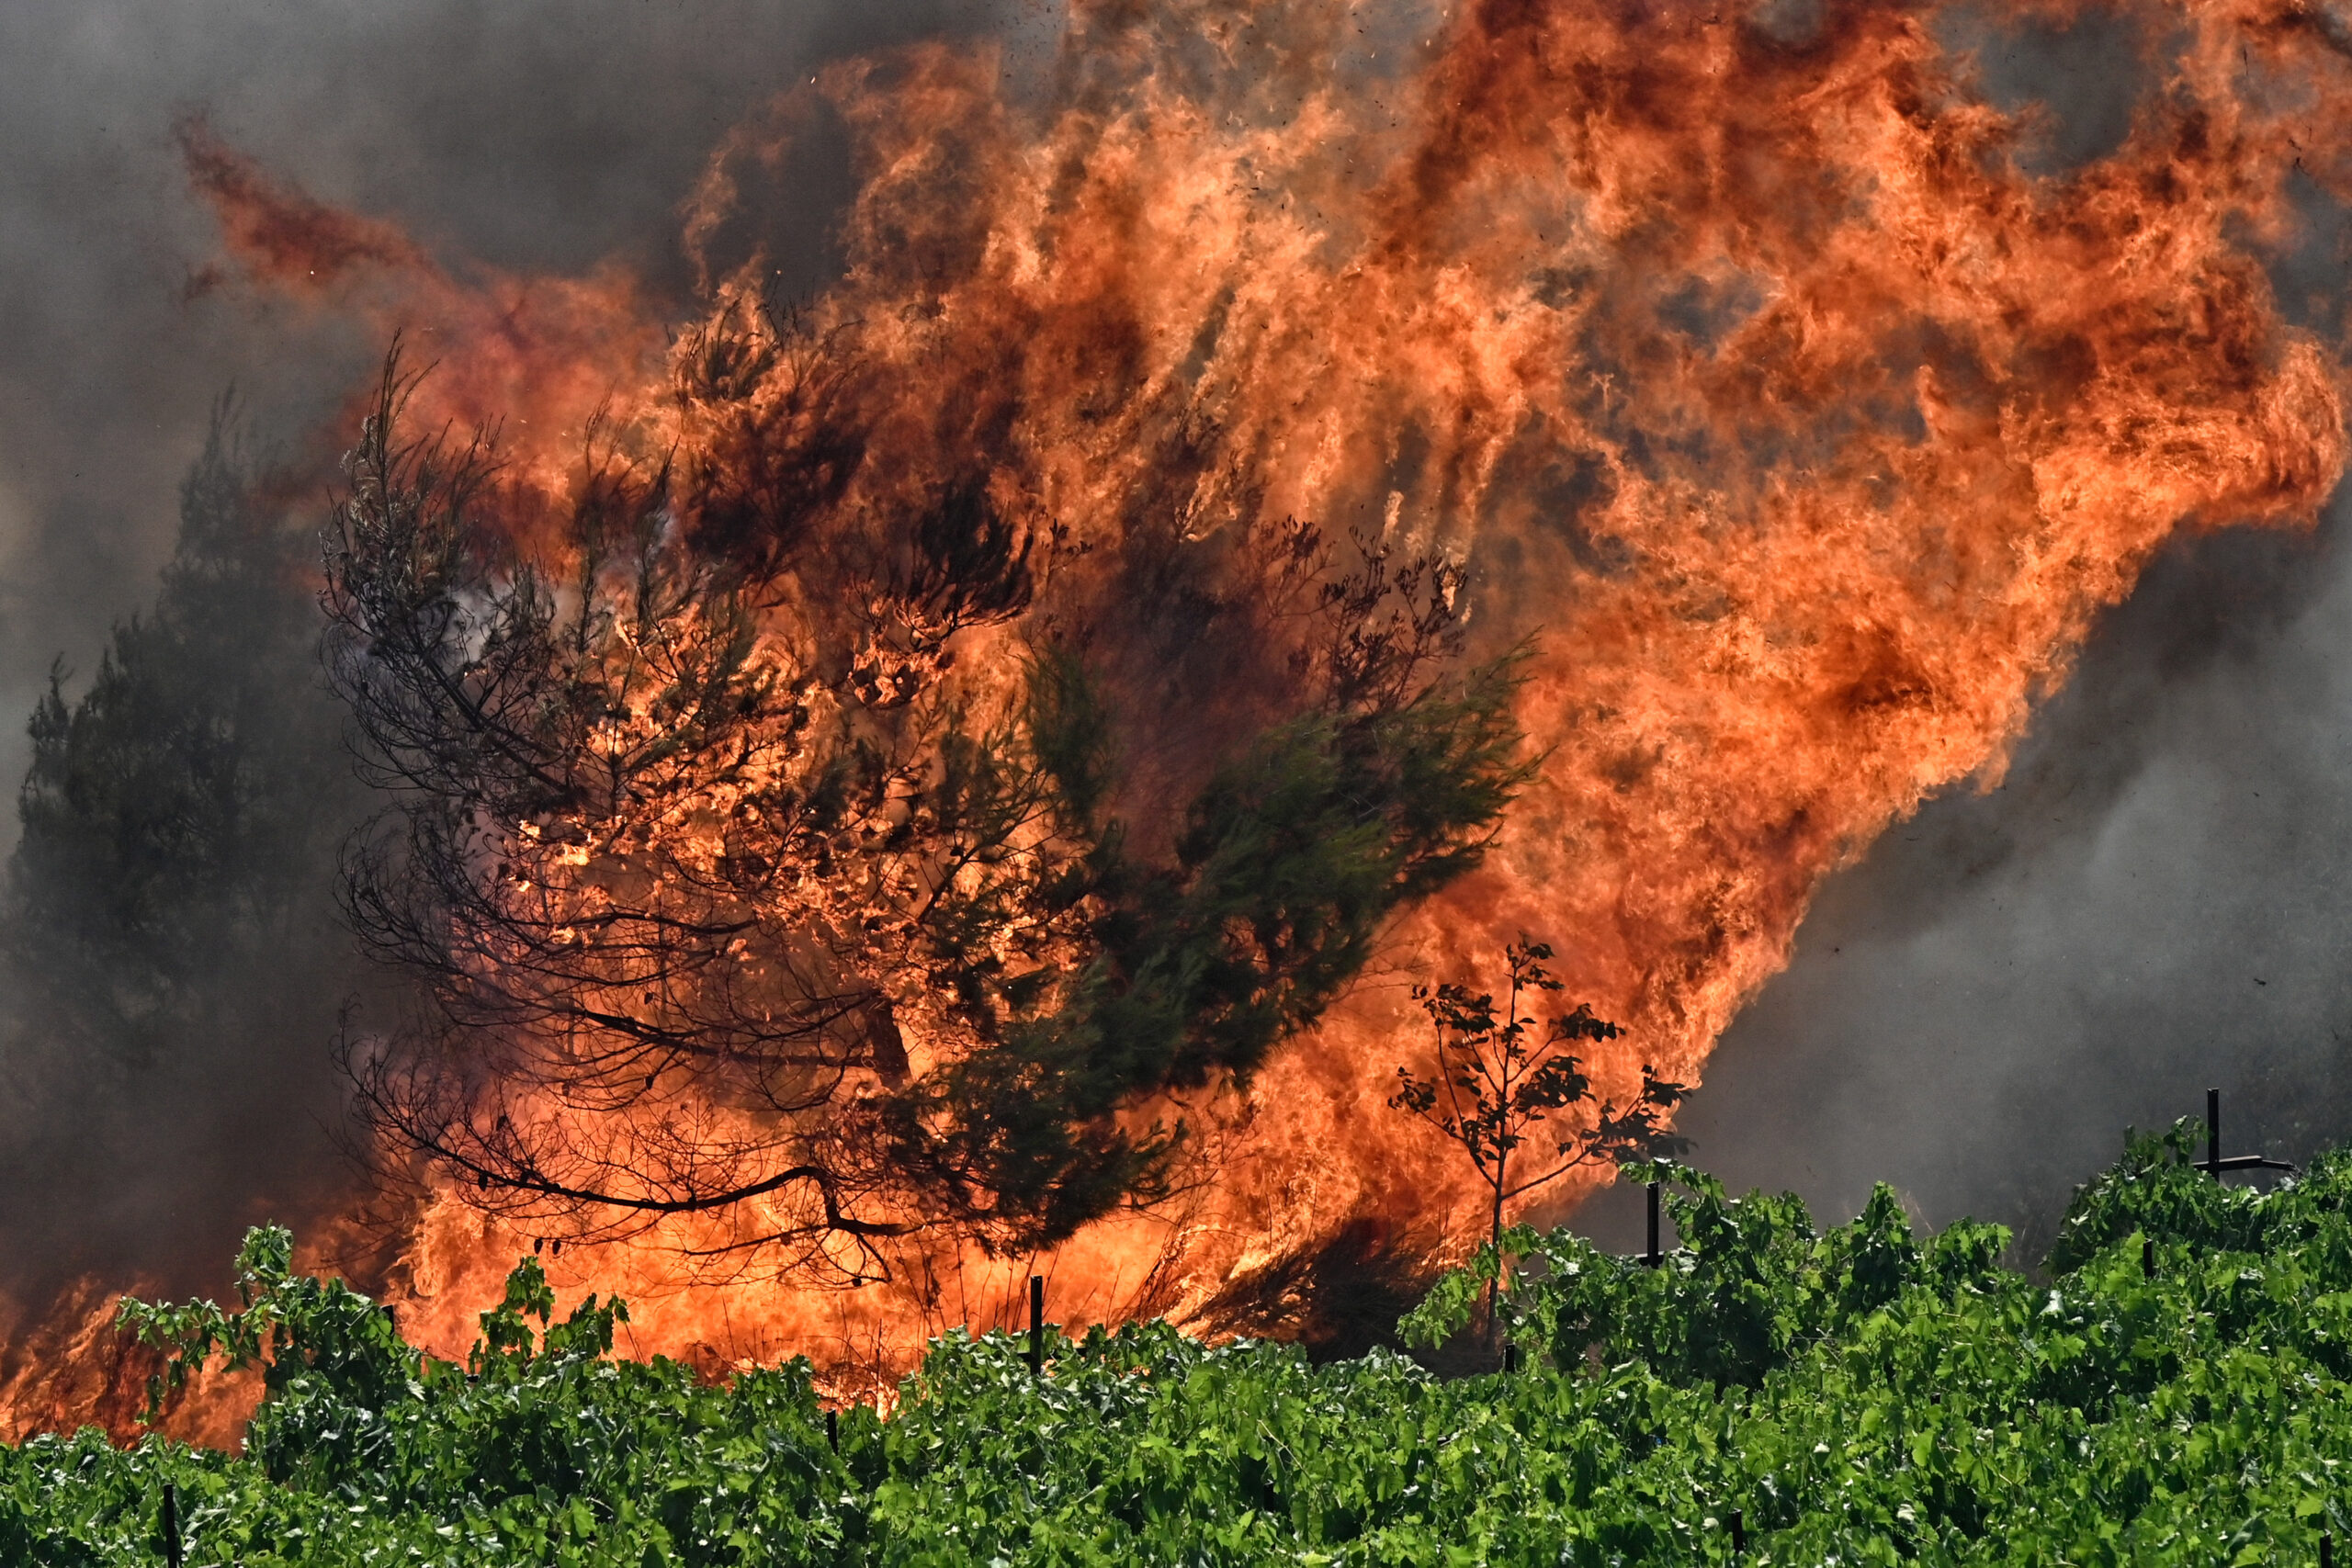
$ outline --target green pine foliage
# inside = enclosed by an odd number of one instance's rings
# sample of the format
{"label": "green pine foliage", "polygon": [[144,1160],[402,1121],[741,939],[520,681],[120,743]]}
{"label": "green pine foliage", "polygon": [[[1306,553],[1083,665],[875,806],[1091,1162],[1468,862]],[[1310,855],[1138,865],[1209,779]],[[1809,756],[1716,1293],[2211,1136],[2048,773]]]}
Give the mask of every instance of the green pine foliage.
{"label": "green pine foliage", "polygon": [[[1854,1223],[1818,1233],[1793,1198],[1733,1198],[1692,1171],[1664,1166],[1683,1246],[1653,1269],[1566,1235],[1511,1232],[1505,1325],[1527,1356],[1519,1371],[1443,1379],[1392,1350],[1320,1368],[1272,1343],[1200,1344],[1158,1323],[1051,1341],[1046,1377],[1032,1379],[1019,1336],[951,1337],[937,1344],[888,1421],[849,1411],[835,1451],[805,1365],[703,1385],[677,1363],[611,1359],[618,1303],[592,1302],[559,1323],[543,1278],[526,1259],[465,1368],[418,1356],[364,1296],[292,1273],[284,1233],[256,1232],[242,1259],[240,1308],[127,1306],[126,1322],[157,1342],[269,1362],[269,1394],[239,1458],[152,1440],[119,1452],[92,1431],[0,1450],[0,1562],[157,1563],[161,1486],[175,1484],[190,1564],[1370,1564],[1698,1563],[1732,1562],[1730,1510],[1741,1511],[1749,1562],[1781,1563],[2252,1564],[2315,1562],[2321,1531],[2352,1543],[2343,1492],[2352,1449],[2352,1155],[2334,1154],[2269,1194],[2215,1185],[2180,1135],[2132,1140],[2122,1163],[2080,1192],[2046,1280],[2000,1268],[2004,1232],[1967,1223],[1923,1238],[1883,1189]],[[1441,1285],[1405,1326],[1425,1342],[1467,1324],[1497,1269],[1491,1254]]]}

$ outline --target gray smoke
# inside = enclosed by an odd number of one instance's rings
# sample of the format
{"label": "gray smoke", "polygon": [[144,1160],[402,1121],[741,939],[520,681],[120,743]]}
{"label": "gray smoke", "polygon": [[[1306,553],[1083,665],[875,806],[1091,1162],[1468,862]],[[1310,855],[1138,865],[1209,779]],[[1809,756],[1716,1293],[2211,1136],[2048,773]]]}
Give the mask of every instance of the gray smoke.
{"label": "gray smoke", "polygon": [[[1795,1189],[1825,1217],[1846,1218],[1883,1178],[1938,1224],[1967,1213],[2012,1224],[2028,1257],[2044,1252],[2070,1190],[2120,1153],[2121,1132],[2203,1115],[2207,1087],[2222,1088],[2226,1150],[2298,1160],[2352,1134],[2352,510],[2340,500],[2314,537],[2223,533],[2168,551],[2098,630],[2071,683],[2039,713],[2005,785],[1987,795],[1962,789],[1932,803],[1826,886],[1800,932],[1795,958],[1728,1030],[1683,1121],[1698,1163],[1740,1188]],[[1613,1234],[1631,1209],[1622,1198],[1608,1209]]]}

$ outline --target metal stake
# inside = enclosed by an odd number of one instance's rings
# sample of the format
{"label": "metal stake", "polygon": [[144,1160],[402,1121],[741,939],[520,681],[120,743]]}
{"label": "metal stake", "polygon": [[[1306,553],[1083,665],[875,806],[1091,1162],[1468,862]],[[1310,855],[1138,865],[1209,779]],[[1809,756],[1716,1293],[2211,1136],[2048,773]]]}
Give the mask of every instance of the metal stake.
{"label": "metal stake", "polygon": [[1033,1275],[1030,1280],[1030,1318],[1028,1360],[1034,1377],[1041,1377],[1044,1359],[1044,1299],[1045,1282],[1042,1276]]}
{"label": "metal stake", "polygon": [[1746,1549],[1746,1538],[1742,1510],[1735,1508],[1730,1511],[1728,1521],[1734,1556],[1744,1555]]}
{"label": "metal stake", "polygon": [[2333,1568],[2332,1532],[2323,1532],[2320,1541],[2319,1568]]}
{"label": "metal stake", "polygon": [[2143,1237],[2142,1259],[2143,1277],[2154,1278],[2156,1272],[2155,1251],[2153,1238]]}
{"label": "metal stake", "polygon": [[167,1480],[164,1488],[161,1522],[165,1558],[168,1568],[182,1568],[183,1553],[176,1504],[175,1485]]}
{"label": "metal stake", "polygon": [[829,1408],[826,1413],[826,1423],[829,1443],[833,1451],[838,1452],[839,1447],[839,1410]]}
{"label": "metal stake", "polygon": [[1663,1257],[1660,1242],[1661,1183],[1654,1180],[1647,1185],[1646,1201],[1647,1247],[1642,1260],[1647,1266],[1655,1268],[1661,1264]]}
{"label": "metal stake", "polygon": [[2207,1094],[2207,1158],[2199,1166],[2217,1179],[2223,1171],[2263,1168],[2294,1172],[2298,1168],[2290,1163],[2270,1159],[2256,1155],[2224,1157],[2221,1155],[2220,1106],[2220,1089],[2209,1088]]}

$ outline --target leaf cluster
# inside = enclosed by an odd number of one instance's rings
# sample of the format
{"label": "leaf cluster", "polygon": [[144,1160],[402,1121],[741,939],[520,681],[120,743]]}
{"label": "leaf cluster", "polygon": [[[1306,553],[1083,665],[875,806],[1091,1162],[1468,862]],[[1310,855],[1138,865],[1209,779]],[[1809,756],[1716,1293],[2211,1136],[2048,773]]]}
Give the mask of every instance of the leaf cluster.
{"label": "leaf cluster", "polygon": [[[1914,1287],[1949,1297],[2003,1279],[1996,1262],[2008,1238],[2000,1228],[1963,1222],[1919,1243],[1892,1190],[1881,1184],[1853,1223],[1816,1235],[1803,1201],[1792,1194],[1730,1196],[1717,1179],[1686,1166],[1660,1161],[1624,1168],[1640,1179],[1672,1183],[1662,1201],[1682,1243],[1657,1266],[1607,1252],[1566,1229],[1545,1235],[1520,1226],[1502,1237],[1502,1258],[1516,1265],[1516,1282],[1506,1299],[1510,1336],[1560,1366],[1609,1365],[1636,1358],[1674,1382],[1753,1388],[1813,1346],[1837,1341]],[[1433,1348],[1465,1326],[1481,1291],[1498,1275],[1497,1252],[1490,1246],[1467,1267],[1444,1278],[1404,1324],[1408,1341]]]}
{"label": "leaf cluster", "polygon": [[807,1364],[745,1373],[720,1389],[679,1362],[612,1359],[615,1331],[628,1316],[622,1303],[588,1298],[562,1319],[536,1258],[522,1258],[464,1365],[439,1360],[404,1343],[390,1313],[339,1281],[293,1273],[288,1233],[268,1227],[252,1232],[239,1258],[239,1305],[123,1303],[124,1327],[173,1353],[166,1376],[182,1381],[207,1362],[265,1367],[266,1397],[235,1459],[152,1439],[127,1452],[109,1450],[99,1433],[38,1438],[8,1455],[11,1483],[41,1478],[52,1500],[37,1526],[16,1489],[0,1501],[0,1550],[12,1525],[38,1550],[8,1560],[76,1564],[154,1562],[158,1487],[173,1481],[193,1562],[718,1563],[824,1562],[840,1543],[842,1472],[830,1448]]}

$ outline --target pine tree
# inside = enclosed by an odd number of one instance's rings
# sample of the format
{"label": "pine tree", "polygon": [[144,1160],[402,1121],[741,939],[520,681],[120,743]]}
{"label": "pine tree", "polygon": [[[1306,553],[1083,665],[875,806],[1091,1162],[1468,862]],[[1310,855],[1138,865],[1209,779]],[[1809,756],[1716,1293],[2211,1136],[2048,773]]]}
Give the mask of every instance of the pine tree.
{"label": "pine tree", "polygon": [[68,1269],[118,1245],[140,1250],[144,1267],[182,1250],[212,1252],[256,1195],[333,1187],[333,1153],[317,1129],[338,1102],[329,1048],[339,1007],[362,976],[332,901],[336,847],[368,810],[342,743],[343,719],[319,672],[316,538],[291,521],[285,479],[243,452],[225,403],[181,488],[179,538],[151,610],[119,625],[83,691],[61,667],[30,719],[33,758],[17,796],[21,834],[0,890],[0,964],[10,1003],[0,1021],[0,1064],[16,1111],[0,1122],[0,1179],[28,1201],[8,1205],[21,1251]]}

